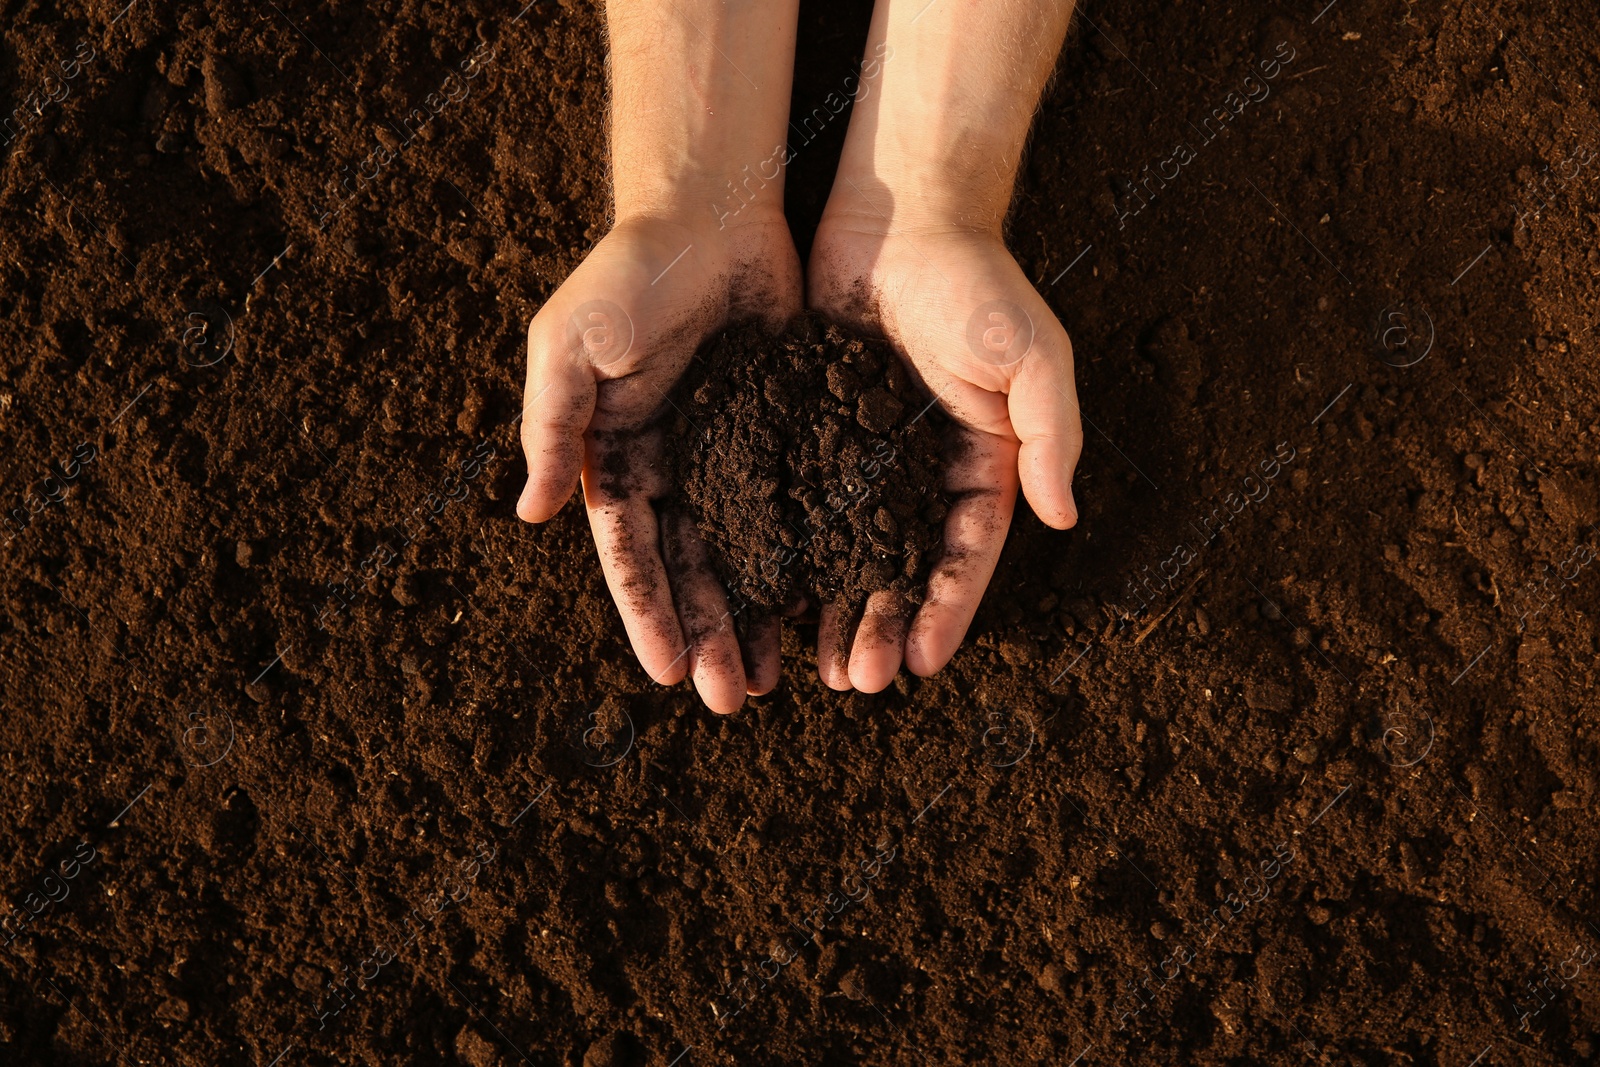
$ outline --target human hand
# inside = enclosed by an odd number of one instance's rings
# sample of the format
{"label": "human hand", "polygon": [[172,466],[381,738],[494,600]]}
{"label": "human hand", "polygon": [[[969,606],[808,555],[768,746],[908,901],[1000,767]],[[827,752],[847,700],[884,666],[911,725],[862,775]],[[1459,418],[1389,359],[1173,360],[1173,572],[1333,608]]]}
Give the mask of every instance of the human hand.
{"label": "human hand", "polygon": [[734,712],[746,695],[771,691],[779,674],[779,628],[776,620],[748,624],[742,641],[693,521],[660,513],[655,503],[669,493],[661,428],[653,419],[702,341],[729,322],[758,317],[776,326],[799,312],[801,288],[799,260],[782,213],[746,211],[735,226],[638,216],[617,223],[540,310],[530,324],[522,442],[530,472],[517,511],[528,522],[544,522],[561,510],[579,479],[602,568],[639,663],[656,682],[671,685],[689,675],[704,702],[716,712]]}
{"label": "human hand", "polygon": [[[1082,445],[1070,341],[1059,321],[1029,282],[995,230],[929,224],[909,233],[890,226],[886,217],[829,210],[813,245],[808,272],[808,305],[857,330],[886,337],[910,363],[953,422],[944,486],[953,504],[945,520],[943,554],[930,575],[925,601],[908,624],[908,607],[890,592],[873,595],[859,620],[843,618],[837,608],[823,608],[818,647],[819,673],[831,688],[878,692],[892,681],[902,662],[916,675],[932,675],[949,661],[965,636],[1004,545],[1019,483],[1036,514],[1050,526],[1066,530],[1078,520],[1070,482]],[[858,187],[857,205],[870,205],[870,197]]]}

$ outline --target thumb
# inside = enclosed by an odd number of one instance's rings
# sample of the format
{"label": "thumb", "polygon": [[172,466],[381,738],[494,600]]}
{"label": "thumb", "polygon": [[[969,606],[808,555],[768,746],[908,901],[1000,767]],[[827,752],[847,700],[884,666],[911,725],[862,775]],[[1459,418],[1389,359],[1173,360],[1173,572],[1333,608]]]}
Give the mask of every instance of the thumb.
{"label": "thumb", "polygon": [[1013,430],[1021,444],[1018,459],[1019,478],[1027,501],[1041,520],[1057,529],[1068,529],[1077,522],[1078,512],[1071,485],[1084,440],[1073,376],[1073,360],[1070,339],[1052,317],[1053,330],[1042,329],[1012,377],[1008,394],[1008,408]]}
{"label": "thumb", "polygon": [[521,438],[529,475],[517,506],[518,516],[527,522],[543,522],[555,515],[571,496],[582,471],[585,445],[583,435],[594,414],[597,386],[574,322],[564,322],[552,328],[540,316],[530,325],[528,366],[522,415]]}

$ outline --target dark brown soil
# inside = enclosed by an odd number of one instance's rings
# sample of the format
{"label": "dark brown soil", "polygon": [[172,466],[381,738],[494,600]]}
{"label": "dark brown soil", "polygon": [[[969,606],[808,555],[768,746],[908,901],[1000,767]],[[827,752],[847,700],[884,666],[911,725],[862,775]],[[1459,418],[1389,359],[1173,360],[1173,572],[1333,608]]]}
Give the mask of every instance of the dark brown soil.
{"label": "dark brown soil", "polygon": [[[606,227],[603,35],[592,4],[68,3],[3,5],[0,95],[0,535],[0,1060],[7,1064],[677,1064],[1592,1064],[1600,1025],[1600,734],[1597,541],[1600,367],[1600,71],[1586,9],[1534,0],[1167,3],[1087,7],[1040,114],[1010,223],[1009,244],[1072,334],[1089,441],[1074,486],[1082,522],[1063,535],[1020,513],[967,645],[943,674],[868,697],[822,686],[805,631],[787,636],[781,686],[736,717],[710,716],[687,686],[657,689],[632,660],[577,503],[539,529],[514,520],[525,323]],[[867,4],[805,3],[794,114],[832,116],[796,133],[788,199],[802,247],[825,198],[847,116],[827,108],[861,51]]]}
{"label": "dark brown soil", "polygon": [[855,614],[873,593],[892,590],[908,607],[921,603],[930,567],[937,557],[946,505],[941,488],[943,419],[918,381],[886,342],[855,337],[813,315],[804,315],[776,338],[752,321],[707,341],[669,399],[669,461],[683,501],[710,549],[712,560],[734,603],[771,616],[801,603],[836,603]]}

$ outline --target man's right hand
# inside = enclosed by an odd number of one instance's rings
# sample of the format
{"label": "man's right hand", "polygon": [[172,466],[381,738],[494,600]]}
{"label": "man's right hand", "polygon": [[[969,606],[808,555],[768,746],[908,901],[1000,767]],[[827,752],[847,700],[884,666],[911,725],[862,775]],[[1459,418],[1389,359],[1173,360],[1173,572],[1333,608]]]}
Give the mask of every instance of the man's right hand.
{"label": "man's right hand", "polygon": [[702,223],[644,217],[622,219],[542,307],[530,324],[522,435],[529,475],[517,509],[522,520],[541,523],[560,511],[581,478],[588,516],[605,577],[639,661],[654,681],[670,685],[690,676],[706,705],[723,714],[739,709],[746,694],[762,694],[775,687],[779,672],[779,628],[775,619],[755,626],[741,639],[698,532],[687,517],[672,519],[656,508],[669,491],[658,414],[701,342],[731,322],[758,317],[777,327],[799,312],[802,292],[799,259],[782,213],[753,211],[723,228],[708,209]]}

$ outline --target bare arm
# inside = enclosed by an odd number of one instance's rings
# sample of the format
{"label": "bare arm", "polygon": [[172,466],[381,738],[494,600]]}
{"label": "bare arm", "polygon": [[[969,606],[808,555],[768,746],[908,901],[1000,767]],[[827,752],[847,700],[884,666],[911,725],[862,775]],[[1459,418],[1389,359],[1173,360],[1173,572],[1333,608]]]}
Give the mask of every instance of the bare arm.
{"label": "bare arm", "polygon": [[933,0],[924,7],[921,0],[880,0],[874,12],[867,53],[881,45],[892,57],[884,66],[880,91],[865,99],[854,113],[829,212],[878,214],[886,205],[864,201],[857,189],[884,188],[892,200],[892,217],[897,228],[964,226],[998,234],[1009,204],[1025,141],[1042,93],[1064,41],[1073,5],[1072,0]]}
{"label": "bare arm", "polygon": [[[736,181],[743,168],[763,162],[785,141],[792,80],[798,0],[609,0],[606,14],[611,46],[611,153],[615,201],[619,218],[640,213],[672,218],[701,213],[714,219],[708,206],[728,198],[727,182]],[[782,214],[782,171],[762,198],[763,207]]]}
{"label": "bare arm", "polygon": [[530,323],[522,441],[530,473],[517,510],[527,522],[545,522],[563,507],[581,476],[586,510],[604,574],[642,668],[659,683],[673,684],[689,676],[709,707],[725,713],[776,684],[780,666],[776,625],[739,635],[695,530],[657,512],[656,502],[671,492],[663,471],[661,434],[651,418],[703,339],[732,319],[757,315],[782,321],[800,309],[799,261],[782,212],[782,176],[740,185],[736,214],[728,209],[729,183],[769,157],[784,138],[791,83],[797,0],[612,0],[606,11],[611,43],[611,139],[615,224]]}
{"label": "bare arm", "polygon": [[1066,332],[1002,243],[1002,230],[1029,127],[1067,31],[1071,0],[877,0],[866,55],[883,57],[879,91],[857,102],[839,172],[811,255],[808,298],[813,306],[891,338],[955,423],[944,491],[953,504],[944,523],[943,555],[930,577],[926,599],[908,623],[905,607],[885,595],[870,601],[858,624],[825,612],[819,640],[819,673],[834,688],[876,691],[890,683],[902,661],[918,675],[942,669],[965,636],[1003,547],[1019,486],[1042,521],[1064,529],[1078,520],[1070,483],[1082,442],[1073,377],[1073,353]]}

